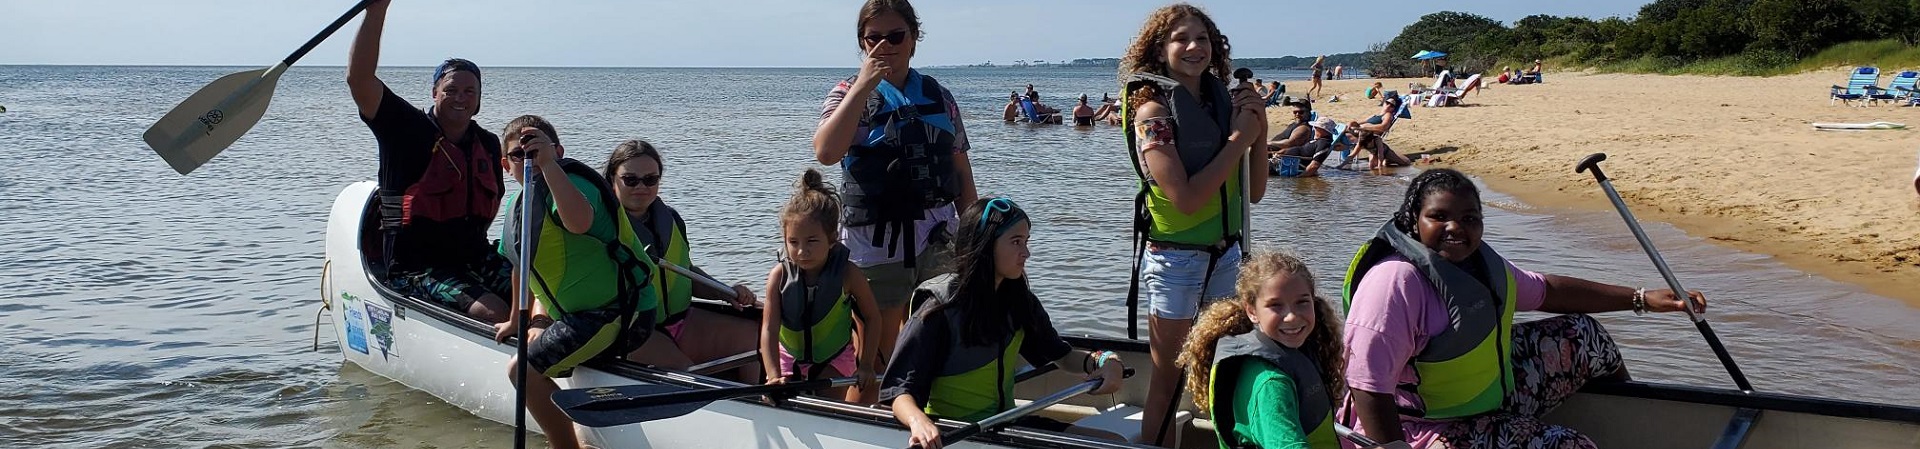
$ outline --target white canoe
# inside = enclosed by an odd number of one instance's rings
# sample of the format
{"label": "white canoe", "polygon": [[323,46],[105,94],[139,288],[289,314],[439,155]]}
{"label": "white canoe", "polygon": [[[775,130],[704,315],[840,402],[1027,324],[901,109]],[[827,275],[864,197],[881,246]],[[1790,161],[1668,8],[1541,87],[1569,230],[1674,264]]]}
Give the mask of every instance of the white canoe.
{"label": "white canoe", "polygon": [[[376,186],[371,181],[349,185],[336,199],[328,223],[323,288],[340,352],[348,362],[430,394],[479,417],[512,425],[514,390],[506,376],[506,364],[515,346],[492,342],[492,328],[436,304],[399,295],[374,280],[378,264],[369,264],[362,245],[378,245],[377,233],[367,233],[378,220],[368,213]],[[1721,389],[1630,382],[1591,385],[1547,417],[1549,421],[1581,430],[1603,447],[1664,449],[1911,448],[1920,447],[1920,408]],[[898,448],[907,441],[907,434],[886,409],[802,396],[776,407],[750,399],[722,400],[684,417],[586,431],[590,444],[608,448],[788,448]],[[663,383],[700,389],[740,385],[732,382],[689,373],[666,371],[624,361],[593,362],[561,382],[563,388]],[[1100,415],[1073,431],[1113,437],[1107,430],[1135,426],[1121,420],[1092,425],[1127,413],[1099,413],[1144,402],[1146,382],[1132,381],[1118,395],[1078,398],[1042,413],[1065,422]],[[1115,448],[1140,446],[1076,434],[1010,428],[980,435],[960,447]],[[1044,396],[1079,382],[1076,373],[1045,372],[1018,384],[1016,394],[1023,399]],[[1127,360],[1147,361],[1145,342],[1101,337],[1068,337],[1078,347],[1119,351]],[[1213,447],[1211,424],[1200,418],[1179,427],[1184,447]],[[1141,381],[1154,374],[1147,363],[1134,363]],[[757,363],[757,357],[745,353],[739,359]]]}

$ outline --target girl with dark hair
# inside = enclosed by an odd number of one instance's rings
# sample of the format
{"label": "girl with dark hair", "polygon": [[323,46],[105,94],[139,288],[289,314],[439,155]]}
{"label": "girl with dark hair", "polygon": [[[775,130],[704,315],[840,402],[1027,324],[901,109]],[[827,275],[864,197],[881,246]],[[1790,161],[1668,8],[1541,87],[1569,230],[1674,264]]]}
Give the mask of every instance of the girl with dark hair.
{"label": "girl with dark hair", "polygon": [[[947,271],[947,245],[957,220],[956,204],[969,204],[977,197],[967,152],[969,145],[957,104],[949,91],[932,78],[912,69],[910,62],[922,36],[920,20],[907,0],[868,0],[860,10],[855,36],[864,57],[859,73],[835,85],[828,95],[811,145],[820,164],[841,165],[845,222],[836,231],[855,262],[867,275],[880,306],[878,331],[882,342],[892,342],[907,314],[904,303],[916,284]],[[884,363],[891,348],[882,346],[879,362]]]}
{"label": "girl with dark hair", "polygon": [[[713,288],[657,265],[652,285],[660,302],[655,319],[655,330],[672,344],[646,345],[631,358],[673,369],[685,369],[694,365],[754,350],[758,322],[691,307],[693,297],[729,301],[737,308],[753,306],[758,302],[752,289],[736,283],[730,291]],[[639,140],[628,140],[615,147],[601,173],[610,183],[638,239],[645,245],[646,253],[655,260],[687,269],[706,277],[713,278],[692,262],[685,222],[677,210],[660,198],[664,180],[664,161],[659,151],[650,143]],[[757,365],[741,367],[735,378],[743,382],[759,382],[762,378]],[[684,338],[687,328],[699,329],[700,338]]]}
{"label": "girl with dark hair", "polygon": [[1393,91],[1382,92],[1381,107],[1381,113],[1371,117],[1364,122],[1350,122],[1349,128],[1356,136],[1357,150],[1363,150],[1370,154],[1370,170],[1380,170],[1388,167],[1409,165],[1411,161],[1392,151],[1383,138],[1396,124],[1405,99]]}
{"label": "girl with dark hair", "polygon": [[1248,158],[1249,151],[1264,141],[1265,101],[1252,88],[1229,92],[1224,80],[1231,74],[1228,40],[1200,8],[1183,3],[1162,7],[1150,15],[1121,62],[1129,152],[1141,182],[1135,203],[1136,271],[1128,302],[1131,314],[1143,293],[1149,304],[1149,337],[1154,373],[1147,395],[1142,436],[1146,442],[1161,444],[1180,390],[1175,357],[1205,300],[1231,296],[1240,260],[1239,242],[1248,204],[1261,201],[1269,174],[1267,157]]}
{"label": "girl with dark hair", "polygon": [[839,198],[818,170],[808,169],[796,184],[794,194],[780,211],[783,246],[780,261],[769,273],[760,337],[760,353],[770,384],[811,379],[850,376],[859,377],[858,389],[837,388],[832,392],[850,402],[871,403],[877,393],[873,375],[876,355],[883,345],[875,326],[879,312],[873,293],[862,271],[849,258],[847,248],[836,241],[830,232],[837,227],[840,216]]}
{"label": "girl with dark hair", "polygon": [[[1670,290],[1637,289],[1521,270],[1482,243],[1483,226],[1480,192],[1466,176],[1451,169],[1433,169],[1414,178],[1399,212],[1356,254],[1342,288],[1348,308],[1345,324],[1346,380],[1351,398],[1340,416],[1356,418],[1357,429],[1377,441],[1407,440],[1415,448],[1437,447],[1436,442],[1458,449],[1523,446],[1539,448],[1592,448],[1594,443],[1576,431],[1540,420],[1592,379],[1626,380],[1628,376],[1619,351],[1606,330],[1587,313],[1633,310],[1637,314],[1681,311],[1690,303]],[[1515,325],[1514,312],[1531,310],[1562,315]],[[1705,299],[1699,292],[1687,292],[1696,311],[1705,311]]]}
{"label": "girl with dark hair", "polygon": [[1217,301],[1205,309],[1178,360],[1184,368],[1195,405],[1210,412],[1221,447],[1339,449],[1340,445],[1332,415],[1334,399],[1345,390],[1339,386],[1344,362],[1337,320],[1330,301],[1314,293],[1314,278],[1304,263],[1294,256],[1276,252],[1249,253],[1233,300]]}
{"label": "girl with dark hair", "polygon": [[[1014,375],[1022,360],[1035,367],[1049,363],[1103,380],[1093,394],[1108,394],[1120,390],[1124,365],[1111,351],[1090,352],[1074,349],[1058,335],[1040,301],[1030,289],[1025,270],[1031,226],[1026,213],[1007,198],[980,199],[960,215],[963,219],[955,248],[957,273],[940,276],[921,284],[912,297],[917,312],[908,323],[884,375],[880,401],[890,404],[897,419],[910,428],[909,444],[931,449],[943,445],[932,417],[977,421],[1013,407]],[[1065,428],[1057,423],[1040,427]]]}

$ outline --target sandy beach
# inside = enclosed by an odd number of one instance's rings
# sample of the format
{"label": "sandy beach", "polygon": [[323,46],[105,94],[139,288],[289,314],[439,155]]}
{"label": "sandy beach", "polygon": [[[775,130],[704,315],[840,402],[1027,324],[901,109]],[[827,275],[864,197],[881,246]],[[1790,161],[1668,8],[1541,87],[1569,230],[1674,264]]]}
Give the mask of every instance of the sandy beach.
{"label": "sandy beach", "polygon": [[[1464,107],[1413,108],[1413,119],[1400,122],[1387,138],[1397,152],[1426,155],[1435,166],[1450,166],[1485,180],[1492,188],[1541,206],[1612,209],[1592,175],[1574,173],[1574,164],[1589,153],[1608,153],[1604,169],[1639,218],[1673,223],[1692,234],[1740,249],[1772,255],[1796,268],[1865,287],[1873,292],[1920,305],[1920,243],[1920,200],[1914,190],[1915,153],[1920,150],[1919,131],[1815,131],[1812,122],[1898,122],[1920,127],[1920,109],[1882,105],[1863,108],[1828,103],[1828,86],[1846,82],[1847,68],[1771,78],[1679,76],[1548,72],[1545,85],[1499,85],[1467,96]],[[1432,83],[1430,79],[1331,80],[1321,96],[1339,94],[1341,102],[1316,102],[1316,109],[1342,122],[1363,119],[1378,112],[1378,103],[1364,98],[1363,90],[1378,80],[1387,89],[1407,93],[1411,82]],[[1290,95],[1303,95],[1309,84],[1295,81],[1286,87]]]}

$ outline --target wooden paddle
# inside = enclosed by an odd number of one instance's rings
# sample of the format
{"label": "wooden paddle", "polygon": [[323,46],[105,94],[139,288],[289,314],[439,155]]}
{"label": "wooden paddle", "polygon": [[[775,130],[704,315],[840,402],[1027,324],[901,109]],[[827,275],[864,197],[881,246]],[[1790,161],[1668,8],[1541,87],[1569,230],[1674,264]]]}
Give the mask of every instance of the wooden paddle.
{"label": "wooden paddle", "polygon": [[573,421],[587,427],[609,427],[679,417],[690,413],[718,400],[761,395],[782,396],[821,389],[854,385],[858,379],[852,376],[775,385],[755,385],[738,387],[705,389],[661,384],[633,385],[560,390],[554,393],[552,399]]}
{"label": "wooden paddle", "polygon": [[197,91],[165,115],[144,133],[143,140],[180,174],[188,174],[220,153],[253,127],[265,113],[279,78],[289,67],[366,8],[373,0],[362,0],[278,64],[268,68],[231,74],[218,79]]}

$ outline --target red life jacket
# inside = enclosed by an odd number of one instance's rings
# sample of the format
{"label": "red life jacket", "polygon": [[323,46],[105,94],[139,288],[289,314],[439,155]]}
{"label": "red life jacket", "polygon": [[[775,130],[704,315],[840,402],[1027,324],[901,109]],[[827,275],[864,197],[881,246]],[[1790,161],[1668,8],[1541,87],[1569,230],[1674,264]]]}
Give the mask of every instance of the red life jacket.
{"label": "red life jacket", "polygon": [[419,220],[447,223],[467,218],[490,224],[498,212],[504,188],[497,156],[490,153],[477,138],[465,149],[448,142],[443,137],[436,140],[427,166],[419,179],[405,190],[401,206],[401,226],[408,226]]}

